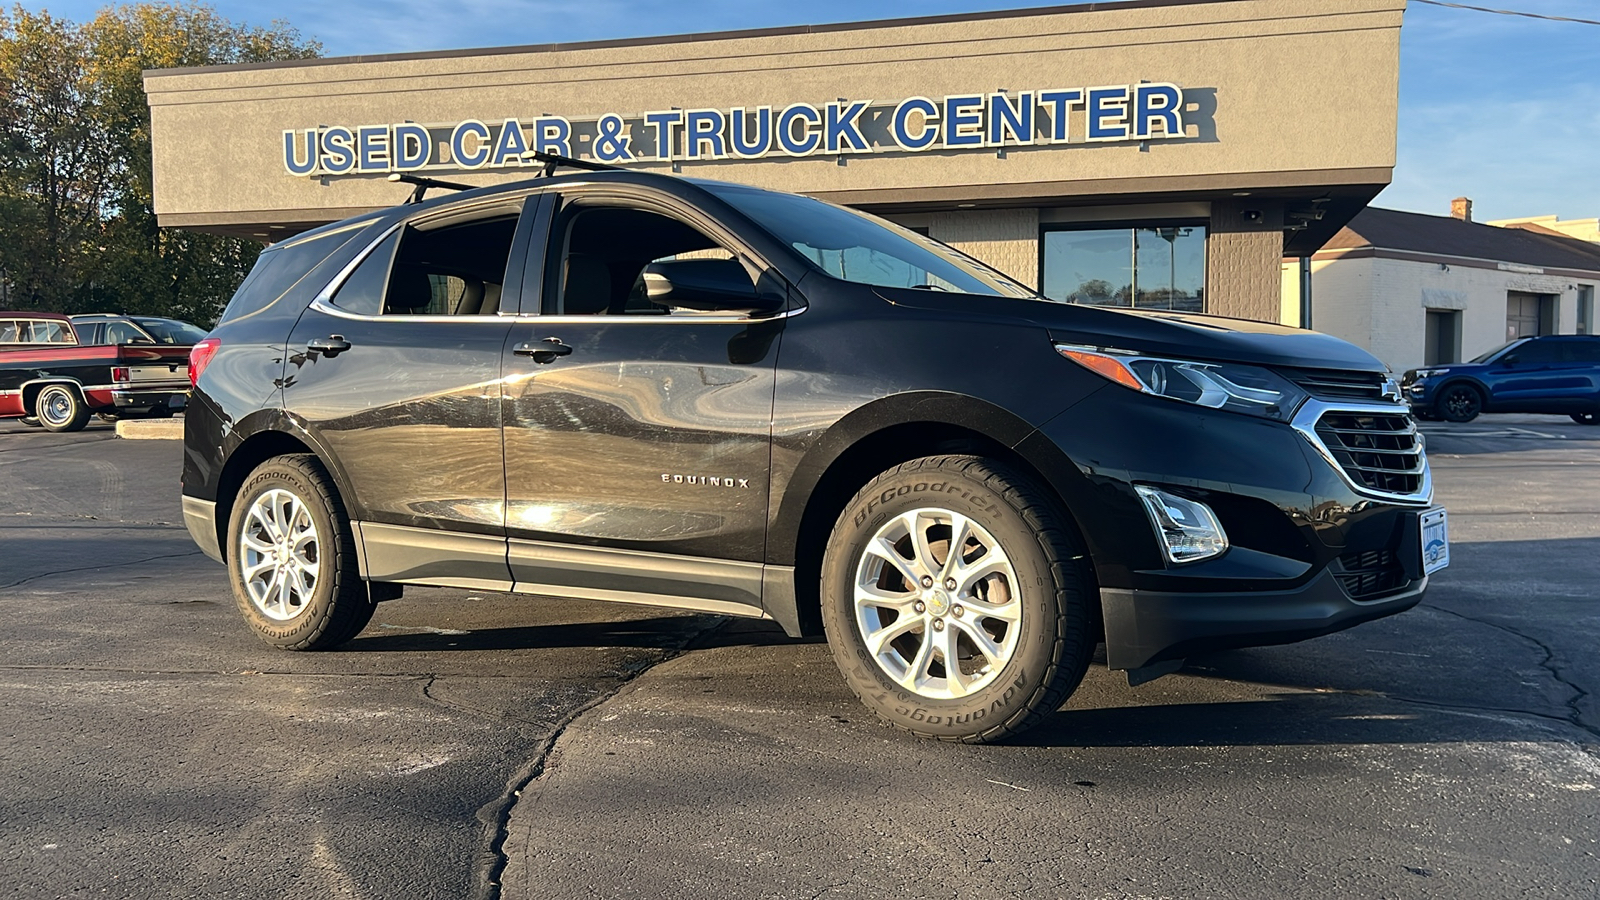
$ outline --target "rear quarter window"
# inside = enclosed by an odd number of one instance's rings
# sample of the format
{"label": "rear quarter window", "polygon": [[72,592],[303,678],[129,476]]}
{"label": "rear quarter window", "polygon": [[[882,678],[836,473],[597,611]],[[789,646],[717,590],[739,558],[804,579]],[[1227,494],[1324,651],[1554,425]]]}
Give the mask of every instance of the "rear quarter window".
{"label": "rear quarter window", "polygon": [[292,239],[265,249],[228,304],[219,321],[219,325],[260,311],[284,296],[324,260],[372,224],[370,219],[343,228],[301,239]]}

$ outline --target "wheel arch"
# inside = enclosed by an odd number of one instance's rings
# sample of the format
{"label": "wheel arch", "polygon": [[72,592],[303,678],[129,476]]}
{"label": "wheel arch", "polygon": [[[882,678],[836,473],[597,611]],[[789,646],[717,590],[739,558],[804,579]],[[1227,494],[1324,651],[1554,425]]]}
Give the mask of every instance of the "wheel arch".
{"label": "wheel arch", "polygon": [[1433,402],[1431,406],[1436,409],[1446,392],[1453,388],[1464,385],[1470,387],[1476,391],[1480,399],[1481,411],[1488,411],[1492,398],[1492,394],[1484,383],[1476,377],[1469,375],[1459,375],[1447,379],[1433,391]]}
{"label": "wheel arch", "polygon": [[89,398],[81,381],[73,376],[50,376],[32,380],[22,384],[20,388],[24,413],[30,416],[36,415],[35,404],[39,395],[46,387],[59,384],[69,386],[76,390],[81,402],[89,405]]}
{"label": "wheel arch", "polygon": [[[928,392],[887,398],[861,408],[841,419],[820,439],[795,470],[775,518],[768,553],[768,563],[793,567],[794,631],[800,636],[822,634],[820,584],[823,551],[840,512],[861,487],[879,474],[911,459],[944,454],[967,454],[994,459],[1019,471],[1057,501],[1063,520],[1082,548],[1083,533],[1054,480],[1043,471],[1048,462],[1018,447],[1037,430],[1026,421],[993,404],[969,396]],[[1085,568],[1092,580],[1092,567]]]}
{"label": "wheel arch", "polygon": [[218,476],[215,495],[216,499],[215,523],[219,545],[224,559],[228,556],[226,533],[238,491],[251,472],[272,458],[294,454],[309,454],[315,456],[329,474],[346,508],[347,514],[351,512],[349,491],[342,472],[333,462],[333,457],[307,429],[291,415],[280,409],[268,409],[245,419],[234,435],[244,434],[236,447],[229,451]]}

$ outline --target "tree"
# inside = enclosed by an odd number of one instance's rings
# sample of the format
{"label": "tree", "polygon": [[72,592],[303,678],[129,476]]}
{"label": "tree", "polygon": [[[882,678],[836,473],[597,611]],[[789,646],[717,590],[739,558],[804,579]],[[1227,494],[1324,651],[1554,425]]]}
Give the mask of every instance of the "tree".
{"label": "tree", "polygon": [[280,21],[263,28],[234,24],[206,6],[141,4],[104,9],[82,26],[16,8],[9,17],[0,13],[0,85],[8,92],[0,120],[6,158],[0,168],[0,269],[12,285],[12,305],[71,312],[104,310],[170,315],[206,324],[214,320],[259,253],[259,245],[242,239],[158,228],[153,207],[149,110],[143,88],[143,71],[154,69],[316,57],[322,48]]}

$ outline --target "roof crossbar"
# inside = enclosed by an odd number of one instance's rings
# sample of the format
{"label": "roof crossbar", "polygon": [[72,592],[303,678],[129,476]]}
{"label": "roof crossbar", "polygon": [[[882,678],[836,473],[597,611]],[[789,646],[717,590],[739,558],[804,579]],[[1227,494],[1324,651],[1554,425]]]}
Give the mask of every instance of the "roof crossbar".
{"label": "roof crossbar", "polygon": [[416,186],[406,204],[418,204],[423,200],[427,190],[434,188],[460,191],[473,189],[475,186],[404,173],[391,173],[386,179],[391,182],[412,184]]}
{"label": "roof crossbar", "polygon": [[523,159],[532,159],[546,164],[542,173],[543,177],[551,177],[557,168],[568,168],[595,171],[610,171],[621,170],[623,167],[600,162],[585,160],[537,151],[529,151],[523,154]]}

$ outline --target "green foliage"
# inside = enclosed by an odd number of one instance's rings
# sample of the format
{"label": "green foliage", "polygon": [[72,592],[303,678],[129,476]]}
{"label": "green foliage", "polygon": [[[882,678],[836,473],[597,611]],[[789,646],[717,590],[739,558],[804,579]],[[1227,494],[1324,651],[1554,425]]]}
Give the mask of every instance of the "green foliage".
{"label": "green foliage", "polygon": [[104,8],[88,23],[76,24],[18,7],[0,15],[0,281],[4,281],[8,306],[69,312],[114,311],[167,315],[209,325],[252,265],[260,246],[237,238],[158,228],[153,206],[149,109],[143,87],[144,70],[315,57],[322,48],[280,21],[263,28],[234,24],[204,5],[146,4]]}

